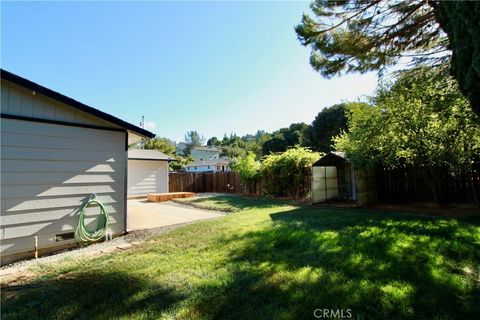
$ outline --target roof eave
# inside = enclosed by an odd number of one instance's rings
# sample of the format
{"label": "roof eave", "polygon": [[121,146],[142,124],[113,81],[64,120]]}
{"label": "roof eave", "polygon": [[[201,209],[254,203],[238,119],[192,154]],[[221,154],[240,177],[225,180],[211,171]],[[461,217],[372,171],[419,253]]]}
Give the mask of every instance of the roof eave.
{"label": "roof eave", "polygon": [[68,105],[93,115],[104,120],[112,123],[124,128],[128,131],[133,132],[146,138],[154,138],[155,134],[149,131],[131,124],[114,116],[84,104],[76,100],[52,90],[3,69],[0,69],[1,73],[1,78],[31,90]]}

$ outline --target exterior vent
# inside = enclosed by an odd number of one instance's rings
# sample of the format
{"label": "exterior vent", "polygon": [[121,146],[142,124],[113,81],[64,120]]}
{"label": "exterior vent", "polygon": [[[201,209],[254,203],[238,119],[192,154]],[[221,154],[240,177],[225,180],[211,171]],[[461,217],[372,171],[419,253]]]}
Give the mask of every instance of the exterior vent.
{"label": "exterior vent", "polygon": [[69,232],[71,233],[57,234],[55,237],[55,241],[58,242],[70,240],[73,240],[74,238],[74,232]]}

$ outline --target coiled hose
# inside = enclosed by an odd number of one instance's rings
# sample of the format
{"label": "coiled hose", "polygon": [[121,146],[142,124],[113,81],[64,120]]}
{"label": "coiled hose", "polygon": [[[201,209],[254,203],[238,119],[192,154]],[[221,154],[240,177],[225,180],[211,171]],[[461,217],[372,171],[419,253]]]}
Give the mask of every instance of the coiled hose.
{"label": "coiled hose", "polygon": [[[75,239],[80,242],[90,242],[97,241],[104,237],[107,231],[108,227],[109,216],[108,213],[103,205],[100,201],[96,200],[96,195],[92,194],[89,199],[83,206],[80,211],[79,221],[75,233]],[[90,230],[86,228],[85,221],[85,212],[86,208],[93,204],[97,204],[100,209],[100,215],[98,218],[97,225],[95,230]]]}

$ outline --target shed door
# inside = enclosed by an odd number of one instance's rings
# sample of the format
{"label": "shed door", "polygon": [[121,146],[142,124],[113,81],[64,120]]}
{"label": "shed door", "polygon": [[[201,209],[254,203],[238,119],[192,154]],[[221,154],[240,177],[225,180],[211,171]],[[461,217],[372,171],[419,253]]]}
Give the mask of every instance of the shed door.
{"label": "shed door", "polygon": [[324,202],[328,200],[338,198],[337,167],[326,167],[323,166],[319,167],[312,167],[312,203]]}

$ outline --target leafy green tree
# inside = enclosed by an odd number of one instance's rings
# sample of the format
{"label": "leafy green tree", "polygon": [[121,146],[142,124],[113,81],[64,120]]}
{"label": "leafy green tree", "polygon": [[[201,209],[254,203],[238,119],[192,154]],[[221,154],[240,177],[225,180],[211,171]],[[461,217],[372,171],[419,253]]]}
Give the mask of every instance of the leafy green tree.
{"label": "leafy green tree", "polygon": [[381,108],[377,106],[364,103],[347,103],[348,132],[343,132],[338,136],[333,138],[335,150],[346,152],[350,160],[356,165],[361,167],[364,166],[373,167],[379,165],[385,165],[380,150],[384,150],[376,144],[382,139],[383,129],[383,114]]}
{"label": "leafy green tree", "polygon": [[193,147],[199,147],[203,145],[206,139],[202,136],[196,131],[190,131],[186,133],[185,138],[185,144],[184,155],[189,156]]}
{"label": "leafy green tree", "polygon": [[233,170],[237,172],[243,182],[248,183],[253,183],[258,181],[260,169],[261,165],[259,161],[257,161],[254,153],[249,152],[246,156],[238,159],[233,165]]}
{"label": "leafy green tree", "polygon": [[292,124],[287,128],[282,128],[272,133],[271,139],[265,141],[262,147],[262,151],[264,155],[277,152],[284,152],[289,148],[298,145],[305,145],[305,134],[308,128],[308,125],[302,122],[303,123],[296,123]]}
{"label": "leafy green tree", "polygon": [[220,145],[220,141],[215,137],[213,137],[207,140],[207,146],[216,146]]}
{"label": "leafy green tree", "polygon": [[194,161],[193,157],[187,156],[175,155],[172,157],[176,160],[170,162],[170,169],[174,171],[178,171],[183,169],[186,165]]}
{"label": "leafy green tree", "polygon": [[305,133],[308,128],[308,124],[302,122],[300,123],[294,123],[290,125],[287,129],[280,129],[279,132],[283,134],[289,146],[300,145],[304,145],[305,143]]}
{"label": "leafy green tree", "polygon": [[348,122],[350,131],[341,135],[335,139],[335,146],[337,150],[345,151],[348,157],[355,163],[363,165],[374,165],[378,164],[390,167],[410,165],[423,169],[426,179],[430,183],[438,202],[442,201],[439,185],[437,170],[442,167],[455,171],[467,168],[480,153],[480,130],[478,120],[459,90],[456,81],[449,76],[446,68],[432,68],[422,67],[402,72],[393,84],[385,84],[379,89],[373,105],[359,104],[349,104]]}
{"label": "leafy green tree", "polygon": [[310,5],[315,17],[304,14],[301,23],[294,28],[301,43],[312,48],[310,60],[311,65],[324,76],[328,77],[345,72],[357,71],[362,72],[381,69],[387,66],[395,64],[402,57],[412,57],[423,62],[427,60],[433,63],[437,63],[448,55],[446,48],[448,41],[435,19],[434,9],[428,1],[416,0],[373,0],[369,1],[359,0],[334,1],[316,0]]}
{"label": "leafy green tree", "polygon": [[221,145],[227,145],[229,141],[229,139],[225,133],[221,141]]}
{"label": "leafy green tree", "polygon": [[176,153],[176,147],[174,142],[166,138],[159,137],[155,137],[155,138],[148,140],[143,146],[144,149],[157,150],[164,153],[175,160],[170,162],[169,165],[171,170],[176,171],[180,170],[188,163],[193,161],[193,159],[187,156],[183,156]]}
{"label": "leafy green tree", "polygon": [[246,155],[246,150],[236,145],[231,145],[233,146],[222,146],[221,149],[222,150],[220,155],[232,159],[243,157]]}
{"label": "leafy green tree", "polygon": [[451,68],[452,75],[457,79],[460,88],[463,94],[468,97],[473,108],[476,113],[480,114],[480,1],[440,1],[432,3],[434,4],[436,16],[443,30],[447,33],[452,51]]}
{"label": "leafy green tree", "polygon": [[233,133],[229,135],[231,136],[224,135],[223,139],[219,140],[215,137],[210,138],[207,143],[207,145],[213,145],[222,149],[221,156],[225,156],[229,157],[233,159],[246,156],[248,152],[253,152],[259,160],[263,156],[262,149],[264,142],[270,139],[270,135],[264,131],[260,130],[255,134],[248,134],[241,137]]}
{"label": "leafy green tree", "polygon": [[257,143],[261,145],[271,137],[271,135],[263,130],[258,130],[256,134],[255,135],[255,140]]}
{"label": "leafy green tree", "polygon": [[312,67],[326,77],[354,71],[363,72],[377,70],[383,71],[385,67],[396,64],[401,57],[411,59],[410,65],[428,64],[439,65],[451,59],[451,72],[458,82],[462,92],[469,99],[474,111],[480,115],[480,1],[373,0],[369,1],[359,0],[332,1],[322,0],[315,0],[311,5],[314,17],[304,14],[301,23],[295,27],[298,38],[303,45],[312,47],[310,59]]}
{"label": "leafy green tree", "polygon": [[166,138],[158,137],[157,137],[147,140],[143,147],[145,148],[143,149],[157,150],[169,156],[173,156],[175,154],[176,148],[175,143],[172,141]]}
{"label": "leafy green tree", "polygon": [[338,136],[343,131],[347,130],[346,105],[345,103],[341,103],[322,109],[322,111],[318,113],[311,125],[307,129],[305,134],[307,142],[306,145],[318,151],[325,152],[333,151],[333,137]]}
{"label": "leafy green tree", "polygon": [[272,154],[264,158],[261,168],[261,175],[267,177],[266,182],[267,193],[276,196],[284,196],[297,198],[305,196],[307,191],[306,183],[311,183],[306,178],[306,168],[310,167],[313,163],[319,159],[321,154],[302,147],[295,147],[281,153]]}
{"label": "leafy green tree", "polygon": [[280,133],[276,133],[270,139],[265,142],[264,143],[262,147],[262,152],[264,155],[268,155],[272,153],[275,153],[282,152],[286,151],[289,146],[289,145],[284,135]]}

